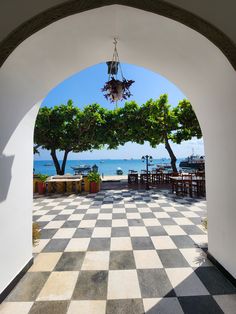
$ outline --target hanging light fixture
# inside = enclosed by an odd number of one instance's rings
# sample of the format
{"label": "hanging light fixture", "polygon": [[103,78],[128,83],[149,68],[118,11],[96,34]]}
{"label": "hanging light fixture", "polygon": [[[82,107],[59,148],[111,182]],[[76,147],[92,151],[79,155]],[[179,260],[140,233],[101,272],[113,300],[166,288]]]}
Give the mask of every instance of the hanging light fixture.
{"label": "hanging light fixture", "polygon": [[[108,80],[105,84],[102,90],[106,99],[110,101],[111,103],[116,102],[117,104],[117,101],[129,98],[132,95],[129,89],[130,87],[134,82],[133,80],[127,80],[124,78],[122,70],[117,49],[117,40],[118,39],[114,38],[114,50],[112,60],[107,62],[106,63],[108,67]],[[120,72],[121,80],[118,79],[118,74],[120,68]]]}

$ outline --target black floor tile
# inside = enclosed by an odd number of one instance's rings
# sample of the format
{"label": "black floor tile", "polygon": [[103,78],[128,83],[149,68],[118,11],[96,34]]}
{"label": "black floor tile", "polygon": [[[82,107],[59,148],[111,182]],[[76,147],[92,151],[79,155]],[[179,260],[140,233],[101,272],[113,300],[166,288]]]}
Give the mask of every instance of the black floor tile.
{"label": "black floor tile", "polygon": [[126,219],[126,213],[113,213],[112,215],[112,219]]}
{"label": "black floor tile", "polygon": [[176,235],[178,236],[171,236],[171,238],[175,244],[178,248],[195,248],[196,246],[196,245],[192,239],[188,236],[184,235],[178,235],[180,236]]}
{"label": "black floor tile", "polygon": [[101,208],[100,213],[112,213],[112,208]]}
{"label": "black floor tile", "polygon": [[164,210],[160,207],[150,207],[151,211],[154,212],[164,212]]}
{"label": "black floor tile", "polygon": [[159,221],[162,226],[167,225],[177,225],[175,221],[171,218],[158,218]]}
{"label": "black floor tile", "polygon": [[144,226],[144,223],[142,219],[128,219],[128,225],[131,226]]}
{"label": "black floor tile", "polygon": [[77,221],[65,221],[65,222],[62,226],[62,228],[78,228],[80,221],[79,220]]}
{"label": "black floor tile", "polygon": [[66,314],[69,306],[69,301],[46,301],[44,302],[35,302],[32,307],[29,313],[30,314],[42,314],[40,313],[47,314]]}
{"label": "black floor tile", "polygon": [[103,251],[110,250],[110,238],[92,238],[90,241],[88,249],[88,251]]}
{"label": "black floor tile", "polygon": [[[202,218],[200,217],[194,217],[192,218],[188,218],[191,222],[197,225],[197,224],[201,224],[202,220]],[[206,214],[205,215],[206,217]]]}
{"label": "black floor tile", "polygon": [[149,236],[161,236],[168,235],[164,228],[161,226],[157,226],[153,227],[151,225],[150,227],[146,227],[146,228],[148,232]]}
{"label": "black floor tile", "polygon": [[138,213],[138,209],[136,208],[126,208],[125,211],[126,209],[126,213]]}
{"label": "black floor tile", "polygon": [[167,249],[165,250],[157,250],[157,252],[159,256],[164,267],[165,268],[174,268],[185,267],[189,267],[189,264],[178,249]]}
{"label": "black floor tile", "polygon": [[91,237],[93,232],[93,228],[78,228],[75,232],[73,236],[73,238],[89,238]]}
{"label": "black floor tile", "polygon": [[112,225],[112,220],[97,220],[96,223],[96,225],[94,226],[99,227],[111,227]]}
{"label": "black floor tile", "polygon": [[181,226],[184,231],[189,235],[198,235],[205,234],[200,228],[194,225],[185,225]]}
{"label": "black floor tile", "polygon": [[140,213],[140,214],[142,218],[143,219],[152,218],[156,218],[154,214],[151,212],[143,212],[145,213]]}
{"label": "black floor tile", "polygon": [[56,221],[62,221],[60,220],[64,221],[66,220],[71,216],[69,215],[58,215],[53,219],[51,220]]}
{"label": "black floor tile", "polygon": [[131,239],[133,250],[146,250],[155,249],[152,241],[150,238],[151,237],[132,237]]}
{"label": "black floor tile", "polygon": [[183,310],[185,314],[222,314],[223,312],[212,296],[190,296],[186,297],[180,297],[178,298]]}
{"label": "black floor tile", "polygon": [[166,273],[164,269],[146,269],[144,270],[137,270],[139,281],[141,292],[142,298],[147,298],[164,297],[174,297],[175,293]]}
{"label": "black floor tile", "polygon": [[40,232],[40,238],[43,239],[51,239],[55,234],[58,230],[59,229],[42,229]]}
{"label": "black floor tile", "polygon": [[88,209],[78,209],[74,210],[73,214],[86,214],[86,213]]}
{"label": "black floor tile", "polygon": [[83,220],[96,220],[98,216],[98,214],[85,214],[83,218]]}
{"label": "black floor tile", "polygon": [[143,306],[142,299],[127,299],[125,300],[109,300],[107,301],[106,314],[143,314],[144,312],[144,310]]}
{"label": "black floor tile", "polygon": [[172,218],[181,218],[185,217],[183,214],[177,211],[178,212],[168,212],[168,215]]}
{"label": "black floor tile", "polygon": [[7,302],[28,301],[35,301],[37,297],[44,285],[50,274],[50,272],[29,272],[24,275],[24,276],[12,291],[6,299]]}
{"label": "black floor tile", "polygon": [[112,270],[133,269],[137,268],[136,267],[134,258],[133,251],[111,251],[110,254],[110,262],[109,269]]}
{"label": "black floor tile", "polygon": [[195,270],[195,272],[201,280],[206,287],[210,294],[214,295],[231,294],[236,293],[236,289],[230,281],[228,281],[226,277],[215,267],[200,267]]}
{"label": "black floor tile", "polygon": [[[114,203],[113,208],[124,208],[124,204],[120,204]],[[120,200],[122,200],[121,198]],[[117,201],[119,201],[118,199]]]}
{"label": "black floor tile", "polygon": [[111,237],[129,237],[130,235],[129,228],[127,227],[112,227],[111,232]]}
{"label": "black floor tile", "polygon": [[64,252],[60,258],[58,262],[55,267],[55,271],[76,271],[80,270],[85,256],[85,252]]}
{"label": "black floor tile", "polygon": [[44,247],[43,252],[63,252],[68,244],[70,239],[54,239],[50,240],[48,244]]}
{"label": "black floor tile", "polygon": [[108,272],[106,271],[81,271],[78,278],[74,291],[72,298],[74,300],[106,300],[107,294],[107,290]]}

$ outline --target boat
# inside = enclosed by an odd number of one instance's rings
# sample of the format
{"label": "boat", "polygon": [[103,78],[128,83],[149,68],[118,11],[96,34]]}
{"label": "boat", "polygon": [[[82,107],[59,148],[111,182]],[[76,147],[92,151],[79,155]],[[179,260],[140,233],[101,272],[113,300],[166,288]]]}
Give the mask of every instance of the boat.
{"label": "boat", "polygon": [[119,175],[123,175],[123,171],[119,166],[116,171],[116,174]]}
{"label": "boat", "polygon": [[91,171],[91,166],[89,165],[79,165],[77,166],[71,166],[71,167],[75,172],[75,174],[86,174]]}
{"label": "boat", "polygon": [[165,163],[161,164],[157,164],[156,167],[158,169],[167,170],[172,169],[172,168],[171,164]]}
{"label": "boat", "polygon": [[199,170],[204,170],[205,168],[205,156],[203,156],[191,155],[184,160],[180,162],[179,167],[182,168],[189,168]]}

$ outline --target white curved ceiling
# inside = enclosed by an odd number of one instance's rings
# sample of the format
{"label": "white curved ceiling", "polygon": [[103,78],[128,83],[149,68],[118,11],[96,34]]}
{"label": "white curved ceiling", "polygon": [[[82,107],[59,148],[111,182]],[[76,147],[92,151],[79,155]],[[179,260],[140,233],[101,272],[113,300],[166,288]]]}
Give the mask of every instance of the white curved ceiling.
{"label": "white curved ceiling", "polygon": [[[236,1],[232,0],[223,1],[207,0],[208,1],[202,0],[163,0],[164,2],[173,4],[178,7],[186,10],[204,19],[222,31],[236,43],[235,15],[236,9]],[[62,3],[68,2],[68,0],[42,0],[38,1],[26,0],[9,0],[0,2],[0,41],[16,28],[23,23],[38,14],[52,7]]]}

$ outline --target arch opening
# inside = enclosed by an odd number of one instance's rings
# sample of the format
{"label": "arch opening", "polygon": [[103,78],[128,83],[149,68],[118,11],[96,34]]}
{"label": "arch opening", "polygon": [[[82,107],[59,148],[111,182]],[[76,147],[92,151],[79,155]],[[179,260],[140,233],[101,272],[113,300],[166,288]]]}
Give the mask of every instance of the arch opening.
{"label": "arch opening", "polygon": [[[234,139],[236,116],[234,101],[236,95],[234,86],[235,78],[234,70],[225,57],[212,43],[196,32],[172,20],[147,12],[120,6],[115,6],[96,9],[63,19],[38,32],[23,42],[9,57],[1,69],[0,78],[0,90],[2,97],[2,102],[0,119],[2,156],[14,156],[12,168],[6,164],[1,180],[3,187],[7,185],[6,177],[11,169],[12,177],[6,197],[1,204],[1,220],[5,226],[9,225],[30,231],[31,227],[29,216],[32,206],[31,180],[25,182],[24,193],[20,193],[19,188],[23,176],[30,178],[32,169],[33,126],[39,105],[31,106],[46,95],[48,91],[65,77],[92,64],[107,60],[111,54],[110,42],[116,33],[120,38],[120,54],[125,62],[141,65],[167,77],[183,90],[192,102],[202,128],[205,142],[208,208],[209,226],[209,251],[234,277],[236,276],[235,261],[235,253],[232,249],[236,235],[234,229],[235,213],[234,209],[235,171],[231,166],[234,162],[236,148]],[[9,283],[31,257],[31,240],[27,234],[21,234],[19,240],[20,244],[13,254],[19,258],[13,260],[9,248],[15,239],[6,228],[3,232],[1,247],[5,258],[1,265],[1,269],[8,269],[1,282],[0,291],[4,290]],[[217,173],[220,164],[226,165],[219,181]],[[24,204],[24,208],[19,209],[19,204]],[[4,243],[5,238],[9,240],[8,244]],[[224,217],[221,209],[225,208]]]}

